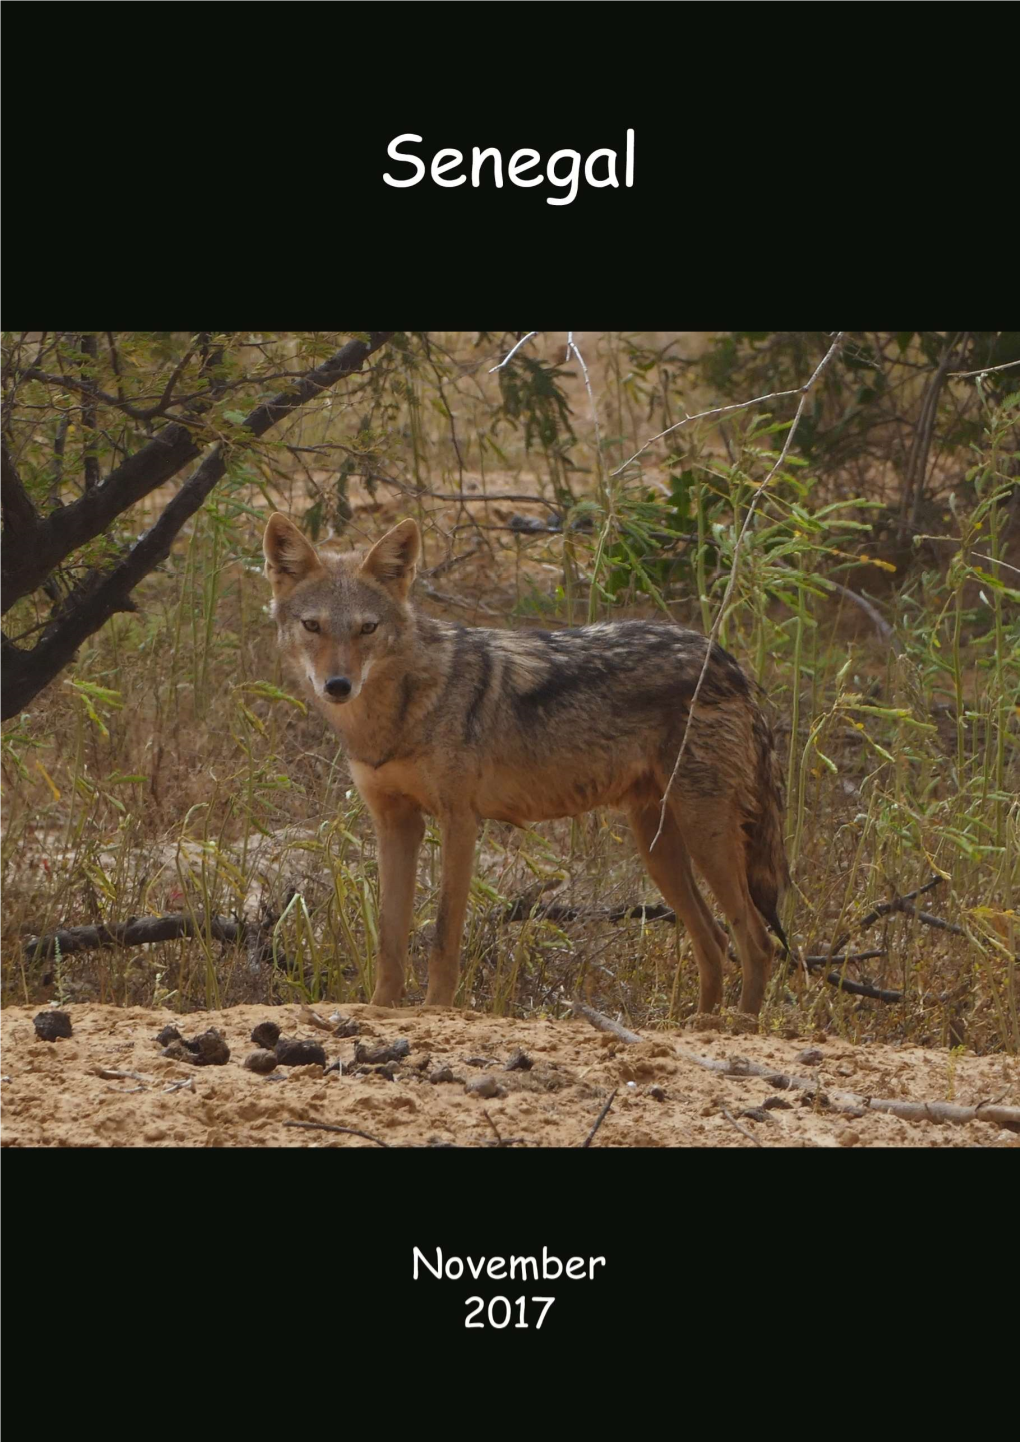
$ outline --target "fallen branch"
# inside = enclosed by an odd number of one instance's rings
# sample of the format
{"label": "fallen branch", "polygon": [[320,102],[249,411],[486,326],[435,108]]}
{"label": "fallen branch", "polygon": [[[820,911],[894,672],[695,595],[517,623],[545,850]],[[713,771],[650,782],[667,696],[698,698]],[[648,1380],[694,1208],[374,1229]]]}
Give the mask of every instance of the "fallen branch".
{"label": "fallen branch", "polygon": [[617,1022],[579,1001],[575,1000],[572,1004],[573,1013],[584,1018],[598,1029],[608,1033],[627,1043],[638,1043],[645,1039],[630,1031]]}
{"label": "fallen branch", "polygon": [[[912,1121],[923,1120],[960,1125],[980,1119],[1020,1134],[1020,1107],[1007,1107],[995,1102],[982,1102],[969,1107],[940,1102],[919,1102],[862,1097],[850,1092],[823,1090],[815,1080],[796,1077],[756,1063],[739,1056],[723,1059],[704,1057],[677,1046],[676,1051],[681,1058],[718,1074],[733,1077],[755,1077],[763,1079],[776,1090],[798,1089],[837,1103],[842,1108],[885,1112]],[[644,1039],[583,1004],[575,1001],[572,1008],[598,1029],[611,1032],[625,1042],[636,1043]]]}
{"label": "fallen branch", "polygon": [[251,928],[247,922],[219,916],[193,918],[183,913],[166,916],[135,918],[126,923],[98,924],[62,929],[37,937],[27,937],[24,946],[26,960],[48,959],[56,956],[58,948],[61,956],[83,951],[103,949],[118,946],[132,947],[178,939],[183,937],[208,936],[213,940],[235,943],[244,940]]}
{"label": "fallen branch", "polygon": [[934,875],[922,886],[912,892],[888,902],[878,904],[864,917],[857,922],[851,929],[846,931],[833,946],[833,951],[839,951],[846,943],[853,933],[865,930],[876,921],[889,914],[903,910],[905,905],[943,882],[944,878],[939,875]]}
{"label": "fallen branch", "polygon": [[[824,978],[826,983],[850,994],[880,1001],[890,1005],[903,1001],[904,993],[896,990],[878,988],[868,983],[852,981],[846,978],[839,972],[829,972]],[[815,958],[809,959],[805,958],[809,965],[816,962]]]}
{"label": "fallen branch", "polygon": [[864,1097],[848,1092],[822,1089],[816,1081],[785,1074],[738,1056],[723,1060],[699,1056],[678,1047],[677,1052],[682,1058],[719,1074],[735,1077],[759,1077],[777,1090],[798,1089],[836,1103],[840,1109],[870,1110],[888,1113],[910,1121],[924,1120],[959,1125],[975,1120],[982,1120],[1020,1133],[1020,1107],[1005,1107],[995,1103],[982,1103],[968,1107],[948,1103],[924,1101],[920,1102]]}
{"label": "fallen branch", "polygon": [[[503,918],[508,921],[522,920],[527,916],[555,921],[596,920],[618,921],[624,919],[639,918],[643,921],[664,920],[676,924],[676,914],[666,906],[638,906],[609,909],[580,909],[553,903],[537,906],[525,899],[511,904]],[[880,988],[866,982],[853,981],[844,977],[841,973],[833,971],[823,976],[826,983],[850,994],[891,1004],[902,1002],[904,995],[901,991]],[[845,963],[869,959],[887,954],[883,949],[866,952],[830,955],[822,954],[802,957],[805,964],[811,970],[836,963]]]}

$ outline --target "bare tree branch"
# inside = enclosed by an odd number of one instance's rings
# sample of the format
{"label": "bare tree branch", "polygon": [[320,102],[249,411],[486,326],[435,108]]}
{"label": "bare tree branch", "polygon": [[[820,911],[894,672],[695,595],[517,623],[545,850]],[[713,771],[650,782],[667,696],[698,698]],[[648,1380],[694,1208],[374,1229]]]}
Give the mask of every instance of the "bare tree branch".
{"label": "bare tree branch", "polygon": [[[138,582],[169,555],[175,537],[226,472],[228,447],[217,442],[156,522],[108,573],[95,573],[69,596],[59,615],[31,651],[21,651],[4,638],[1,718],[6,719],[23,709],[72,659],[79,645],[117,611],[134,608],[129,595]],[[32,540],[49,558],[43,570],[36,561],[34,589],[67,552],[96,533],[95,521],[108,513],[98,531],[125,508],[122,492],[126,489],[143,496],[157,484],[176,472],[198,450],[183,426],[171,426],[72,506],[64,507],[34,527]],[[369,332],[366,339],[353,339],[331,358],[302,377],[287,390],[255,408],[244,421],[244,428],[258,438],[285,417],[343,377],[359,370],[367,358],[389,340],[393,332]],[[78,525],[88,533],[84,536],[64,519],[74,511]],[[118,496],[102,501],[119,475]],[[183,433],[168,444],[164,440],[171,431]],[[163,456],[151,448],[163,440],[165,447]],[[145,451],[149,453],[147,466],[137,463]],[[160,472],[160,481],[152,482],[152,470]],[[38,539],[45,531],[50,547]]]}

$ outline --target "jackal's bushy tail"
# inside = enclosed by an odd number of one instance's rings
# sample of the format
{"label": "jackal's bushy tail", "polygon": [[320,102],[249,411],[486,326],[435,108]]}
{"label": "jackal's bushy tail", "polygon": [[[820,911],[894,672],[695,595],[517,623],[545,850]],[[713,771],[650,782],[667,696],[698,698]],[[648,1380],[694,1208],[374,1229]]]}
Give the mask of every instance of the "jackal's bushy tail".
{"label": "jackal's bushy tail", "polygon": [[748,887],[755,906],[777,935],[788,953],[790,948],[777,914],[778,902],[790,879],[783,837],[783,779],[771,731],[764,716],[756,710],[753,725],[753,736],[757,766],[757,783],[753,817],[745,826],[747,841],[746,858]]}

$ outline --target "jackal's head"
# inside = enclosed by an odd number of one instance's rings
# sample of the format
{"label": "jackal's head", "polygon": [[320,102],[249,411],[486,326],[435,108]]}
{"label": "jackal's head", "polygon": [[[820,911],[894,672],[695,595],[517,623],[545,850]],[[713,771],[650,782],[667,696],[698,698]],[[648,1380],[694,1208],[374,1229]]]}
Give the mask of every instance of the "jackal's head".
{"label": "jackal's head", "polygon": [[264,535],[265,571],[273,590],[272,613],[277,623],[280,646],[288,662],[305,679],[318,699],[340,704],[356,699],[374,668],[397,650],[413,622],[407,599],[421,548],[420,532],[413,518],[402,521],[366,552],[317,552],[288,517],[278,513],[271,516]]}

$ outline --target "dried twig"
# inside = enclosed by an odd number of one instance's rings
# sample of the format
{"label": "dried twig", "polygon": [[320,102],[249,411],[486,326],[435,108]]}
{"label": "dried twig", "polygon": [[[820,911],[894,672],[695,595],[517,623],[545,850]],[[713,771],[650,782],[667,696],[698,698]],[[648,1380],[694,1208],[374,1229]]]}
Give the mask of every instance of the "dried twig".
{"label": "dried twig", "polygon": [[1020,365],[1020,359],[1012,361],[996,366],[991,366],[968,372],[949,372],[949,376],[957,378],[964,378],[982,375],[1007,370]]}
{"label": "dried twig", "polygon": [[488,373],[491,374],[502,369],[510,360],[517,351],[529,340],[538,333],[535,330],[526,334],[521,340],[517,342],[500,363],[490,369]]}
{"label": "dried twig", "polygon": [[745,1127],[734,1117],[730,1111],[723,1109],[722,1114],[738,1131],[752,1142],[756,1147],[762,1147],[762,1142],[749,1129]]}
{"label": "dried twig", "polygon": [[495,1123],[487,1111],[483,1107],[483,1115],[493,1132],[495,1137],[495,1141],[486,1143],[486,1145],[499,1147],[508,1147],[519,1144],[523,1144],[523,1139],[515,1137],[509,1138],[504,1138],[499,1131]]}
{"label": "dried twig", "polygon": [[326,1131],[329,1132],[353,1135],[370,1141],[384,1148],[389,1148],[389,1143],[363,1131],[332,1124],[295,1121],[288,1121],[283,1123],[284,1127]]}
{"label": "dried twig", "polygon": [[590,1147],[593,1139],[602,1123],[607,1115],[617,1094],[617,1090],[614,1089],[599,1114],[591,1130],[582,1145],[582,1149]]}
{"label": "dried twig", "polygon": [[845,931],[833,945],[833,951],[838,952],[846,943],[854,933],[865,930],[882,917],[896,911],[902,911],[906,903],[927,892],[942,883],[946,879],[939,875],[933,875],[928,882],[914,891],[891,901],[877,904],[868,914],[853,925],[851,929]]}

